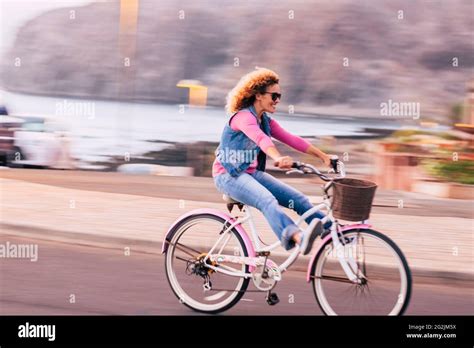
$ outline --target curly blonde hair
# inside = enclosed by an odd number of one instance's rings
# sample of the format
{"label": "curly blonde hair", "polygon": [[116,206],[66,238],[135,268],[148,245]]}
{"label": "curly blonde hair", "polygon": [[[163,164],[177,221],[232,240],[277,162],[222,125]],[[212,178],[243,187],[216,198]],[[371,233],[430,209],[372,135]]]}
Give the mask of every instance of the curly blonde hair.
{"label": "curly blonde hair", "polygon": [[256,94],[265,92],[268,86],[279,83],[279,76],[274,71],[263,68],[257,68],[257,69],[244,75],[237,84],[228,94],[226,100],[227,101],[226,108],[227,113],[231,115],[243,108],[248,107],[254,103]]}

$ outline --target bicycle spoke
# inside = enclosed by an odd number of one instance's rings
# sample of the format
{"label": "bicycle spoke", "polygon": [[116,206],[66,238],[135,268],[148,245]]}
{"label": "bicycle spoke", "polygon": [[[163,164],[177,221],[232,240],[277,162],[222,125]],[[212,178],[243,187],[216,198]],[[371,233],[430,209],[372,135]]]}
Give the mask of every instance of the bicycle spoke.
{"label": "bicycle spoke", "polygon": [[[174,243],[176,244],[170,243],[168,244],[173,245],[174,245],[175,248],[185,253],[194,258],[199,255],[202,254],[201,252],[180,243]],[[195,252],[195,254],[192,254],[184,248],[186,248],[191,251]]]}
{"label": "bicycle spoke", "polygon": [[363,274],[367,279],[368,275],[366,270],[365,253],[364,240],[362,236],[362,248],[363,262],[362,260],[363,264]]}
{"label": "bicycle spoke", "polygon": [[176,256],[175,258],[181,261],[183,261],[187,263],[191,260],[183,258],[182,257]]}
{"label": "bicycle spoke", "polygon": [[379,303],[378,299],[379,297],[379,295],[377,294],[372,294],[371,289],[370,291],[370,286],[367,285],[367,290],[370,295],[373,299],[374,302]]}
{"label": "bicycle spoke", "polygon": [[312,278],[328,280],[339,282],[343,282],[347,283],[354,284],[353,282],[346,277],[347,278],[342,277],[330,276],[315,276]]}
{"label": "bicycle spoke", "polygon": [[177,243],[177,244],[190,250],[198,254],[201,254],[202,252],[192,248],[186,245],[179,243]]}

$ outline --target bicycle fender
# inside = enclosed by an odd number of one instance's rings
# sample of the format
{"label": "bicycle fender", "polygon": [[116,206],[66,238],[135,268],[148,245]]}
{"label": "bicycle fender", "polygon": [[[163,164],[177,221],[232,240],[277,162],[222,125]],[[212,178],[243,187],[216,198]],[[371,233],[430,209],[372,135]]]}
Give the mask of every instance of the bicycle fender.
{"label": "bicycle fender", "polygon": [[[186,218],[194,215],[207,214],[217,216],[223,219],[230,224],[234,224],[235,219],[226,213],[223,212],[216,209],[208,208],[203,208],[190,211],[185,214],[181,216],[171,225],[166,234],[163,242],[162,249],[162,254],[166,253],[168,249],[169,243],[176,232],[177,227],[182,220]],[[255,251],[252,243],[247,233],[242,225],[237,225],[234,227],[241,237],[245,245],[248,252],[249,257],[255,257]]]}
{"label": "bicycle fender", "polygon": [[[311,272],[313,265],[314,264],[316,260],[316,256],[317,256],[321,248],[325,245],[327,240],[328,240],[332,237],[329,233],[323,240],[314,254],[311,259],[308,265],[306,280],[309,283],[311,280]],[[369,229],[373,226],[369,224],[354,224],[352,225],[348,225],[344,226],[341,228],[341,232],[358,229]]]}

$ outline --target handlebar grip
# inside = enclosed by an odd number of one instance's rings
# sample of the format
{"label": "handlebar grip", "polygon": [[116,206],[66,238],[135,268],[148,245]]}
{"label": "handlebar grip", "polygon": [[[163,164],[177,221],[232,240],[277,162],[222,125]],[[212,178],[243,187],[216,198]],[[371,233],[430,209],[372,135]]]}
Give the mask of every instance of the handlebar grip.
{"label": "handlebar grip", "polygon": [[331,157],[330,162],[331,166],[335,173],[338,173],[338,160],[339,162],[338,156],[334,156],[336,155],[332,156]]}

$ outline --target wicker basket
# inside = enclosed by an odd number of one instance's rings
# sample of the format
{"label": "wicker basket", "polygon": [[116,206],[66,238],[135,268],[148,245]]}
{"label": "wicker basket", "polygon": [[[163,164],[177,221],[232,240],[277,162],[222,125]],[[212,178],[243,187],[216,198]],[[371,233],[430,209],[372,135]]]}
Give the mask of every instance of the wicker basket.
{"label": "wicker basket", "polygon": [[376,184],[370,181],[350,178],[345,178],[334,181],[332,206],[334,218],[351,221],[361,221],[369,218],[373,200],[377,186]]}

